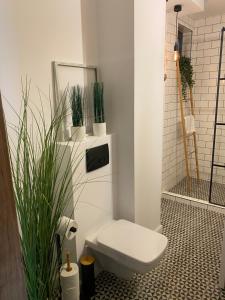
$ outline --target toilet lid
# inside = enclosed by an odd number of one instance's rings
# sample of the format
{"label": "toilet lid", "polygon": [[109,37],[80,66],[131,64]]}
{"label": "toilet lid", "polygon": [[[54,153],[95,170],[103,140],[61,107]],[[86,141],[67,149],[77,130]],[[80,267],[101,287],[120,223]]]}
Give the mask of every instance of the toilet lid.
{"label": "toilet lid", "polygon": [[103,247],[105,252],[117,252],[145,264],[149,264],[158,258],[164,252],[167,245],[167,238],[163,235],[159,233],[134,223],[124,220],[118,220],[111,224],[98,234],[97,239],[98,244]]}

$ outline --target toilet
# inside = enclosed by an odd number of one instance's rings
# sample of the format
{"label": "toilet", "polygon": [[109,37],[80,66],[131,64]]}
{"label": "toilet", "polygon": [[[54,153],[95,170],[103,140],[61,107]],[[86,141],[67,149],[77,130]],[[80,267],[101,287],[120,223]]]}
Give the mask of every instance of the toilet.
{"label": "toilet", "polygon": [[134,223],[124,220],[113,220],[91,235],[86,238],[86,245],[91,251],[102,269],[113,273],[119,277],[126,279],[131,279],[134,273],[146,273],[152,270],[159,262],[166,250],[168,242],[167,238],[163,235],[159,233]]}

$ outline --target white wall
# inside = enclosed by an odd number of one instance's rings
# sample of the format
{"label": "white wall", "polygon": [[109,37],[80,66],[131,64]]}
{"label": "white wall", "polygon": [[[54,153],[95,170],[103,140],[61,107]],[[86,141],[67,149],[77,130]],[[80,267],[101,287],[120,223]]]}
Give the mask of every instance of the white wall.
{"label": "white wall", "polygon": [[[14,104],[17,111],[19,110],[18,99],[18,92],[20,88],[20,77],[18,77],[19,71],[20,62],[19,61],[18,44],[17,42],[18,40],[15,29],[16,27],[14,16],[14,12],[13,1],[9,1],[5,0],[0,2],[0,89],[3,96],[7,97]],[[11,112],[9,106],[4,105],[5,112],[8,121],[12,122],[15,118],[15,115],[10,118]],[[7,100],[3,99],[3,104],[5,104]]]}
{"label": "white wall", "polygon": [[[116,158],[114,148],[115,142],[112,135],[108,135],[105,137],[89,137],[84,141],[80,143],[68,143],[61,143],[62,147],[67,145],[67,151],[64,155],[65,169],[69,158],[71,165],[71,172],[73,172],[73,186],[71,186],[71,194],[73,194],[73,201],[67,209],[66,215],[76,220],[79,226],[76,240],[77,258],[79,259],[84,249],[85,240],[87,236],[95,232],[100,228],[113,219],[115,206],[114,205],[114,188],[115,160]],[[109,149],[109,164],[97,170],[87,173],[86,172],[86,161],[85,154],[87,149],[108,143]],[[69,248],[71,253],[74,253],[74,240],[66,242],[67,252]],[[83,158],[80,163],[73,158],[78,155]],[[76,167],[78,169],[74,171]]]}
{"label": "white wall", "polygon": [[109,1],[101,0],[97,0],[97,25],[98,47],[98,58],[101,78],[104,82],[105,88],[105,104],[107,125],[109,132],[116,133],[118,156],[118,200],[117,198],[118,213],[117,217],[134,221],[134,138],[133,134],[134,130],[134,108],[133,104],[134,94],[134,36],[133,1],[127,0],[113,0]]}
{"label": "white wall", "polygon": [[[87,35],[95,35],[97,39],[97,59],[93,57],[90,48],[96,49],[96,41],[87,47],[85,57],[90,64],[97,60],[101,72],[100,76],[105,85],[105,98],[106,118],[109,131],[117,134],[118,165],[118,196],[117,200],[118,212],[117,217],[135,221],[147,227],[155,229],[160,225],[160,212],[162,157],[162,133],[163,111],[163,97],[164,93],[163,76],[165,25],[165,4],[163,0],[156,5],[151,1],[142,1],[96,0],[96,8],[85,5],[87,11],[81,15],[89,16],[91,20],[95,19],[97,26],[92,26],[87,19],[86,26]],[[162,20],[159,25],[158,19]]]}
{"label": "white wall", "polygon": [[165,32],[165,18],[166,4],[164,0],[158,0],[155,6],[152,1],[146,0],[135,0],[134,11],[134,38],[134,50],[135,55],[134,60],[135,64],[134,81],[135,85],[134,104],[134,145],[135,195],[135,221],[144,226],[155,229],[160,226],[161,179],[162,175],[162,147],[164,84],[163,78],[164,70],[164,54]]}
{"label": "white wall", "polygon": [[[10,0],[2,0],[0,3],[0,55],[0,87],[3,95],[9,99],[10,103],[18,108],[21,100],[21,77],[25,78],[27,75],[32,81],[33,88],[31,96],[32,101],[37,103],[38,95],[35,87],[37,86],[48,96],[51,89],[51,61],[56,60],[77,62],[82,63],[83,59],[80,0],[67,0],[65,6],[65,1],[59,0],[44,0],[36,1],[22,0],[18,1]],[[9,120],[12,114],[4,100],[6,115],[6,119]],[[49,106],[47,106],[46,112],[47,116],[49,112]]]}
{"label": "white wall", "polygon": [[[89,34],[96,33],[96,39],[89,40],[85,35],[85,28],[81,26],[85,20],[81,20],[81,9],[80,0],[70,0],[66,2],[61,0],[42,0],[37,2],[26,0],[15,1],[2,0],[0,7],[3,22],[1,29],[0,48],[5,54],[0,56],[0,87],[13,105],[20,105],[20,77],[27,75],[32,79],[33,85],[37,85],[47,96],[51,85],[51,61],[55,60],[70,61],[80,63],[84,60],[90,64],[98,62],[101,71],[100,75],[105,84],[106,118],[109,132],[116,133],[118,151],[118,207],[117,216],[137,222],[154,229],[159,225],[160,208],[160,198],[159,191],[161,184],[161,179],[158,175],[161,171],[161,135],[163,82],[164,16],[165,11],[164,0],[159,0],[156,8],[154,1],[141,0],[137,1],[123,0],[96,0],[96,5],[88,6],[88,1],[85,6],[94,10],[87,13],[85,24],[89,24]],[[6,109],[6,119],[10,117],[10,112]],[[96,27],[90,28],[93,24],[96,19]],[[147,125],[146,133],[141,132]],[[83,44],[86,51],[83,57]],[[134,16],[134,4],[137,10]],[[89,50],[93,46],[94,52]],[[36,95],[32,101],[36,102]],[[137,67],[134,71],[134,62]],[[137,80],[134,84],[134,75]]]}
{"label": "white wall", "polygon": [[198,5],[201,10],[204,10],[204,2],[206,1],[202,0],[193,0],[193,2],[197,5]]}
{"label": "white wall", "polygon": [[84,63],[88,65],[98,65],[98,38],[97,17],[97,1],[99,0],[82,0],[81,3],[82,26],[83,46],[83,55]]}

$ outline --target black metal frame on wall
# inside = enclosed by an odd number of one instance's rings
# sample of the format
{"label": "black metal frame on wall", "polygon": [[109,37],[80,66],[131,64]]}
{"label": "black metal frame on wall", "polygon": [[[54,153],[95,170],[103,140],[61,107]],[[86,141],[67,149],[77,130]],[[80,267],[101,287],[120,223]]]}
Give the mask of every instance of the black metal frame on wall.
{"label": "black metal frame on wall", "polygon": [[[221,38],[220,47],[219,66],[218,72],[217,91],[216,99],[215,116],[214,126],[213,145],[212,152],[211,171],[210,181],[209,194],[209,203],[211,203],[217,205],[219,204],[212,201],[212,189],[213,183],[214,167],[223,168],[225,169],[225,163],[223,164],[221,164],[215,163],[215,154],[216,142],[217,126],[224,126],[225,124],[225,123],[221,122],[218,122],[218,110],[219,106],[220,88],[220,82],[225,80],[225,77],[221,77],[221,70],[223,53],[223,49],[224,35],[225,28],[224,26],[221,30]],[[220,204],[219,206],[225,206]]]}

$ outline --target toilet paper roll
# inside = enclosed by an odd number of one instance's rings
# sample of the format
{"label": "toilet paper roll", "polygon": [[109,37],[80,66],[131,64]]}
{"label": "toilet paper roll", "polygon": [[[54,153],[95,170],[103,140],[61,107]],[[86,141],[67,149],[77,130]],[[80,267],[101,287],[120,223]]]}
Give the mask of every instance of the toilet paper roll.
{"label": "toilet paper roll", "polygon": [[73,220],[67,217],[64,216],[59,219],[59,224],[57,232],[59,235],[69,240],[71,240],[76,236],[76,232],[78,227],[77,223]]}
{"label": "toilet paper roll", "polygon": [[[77,265],[78,264],[72,263],[70,265],[72,269],[70,270],[72,271],[67,271],[67,264],[65,264],[61,267],[60,274],[60,281],[62,292],[63,293],[69,293],[69,290],[74,289],[76,289],[78,294],[79,294],[79,286],[80,288],[79,281],[79,269]],[[76,291],[71,291],[71,293],[74,293]]]}
{"label": "toilet paper roll", "polygon": [[62,299],[65,300],[77,300],[81,299],[79,297],[79,290],[76,288],[71,288],[73,289],[68,289],[68,290],[63,292],[62,295]]}

